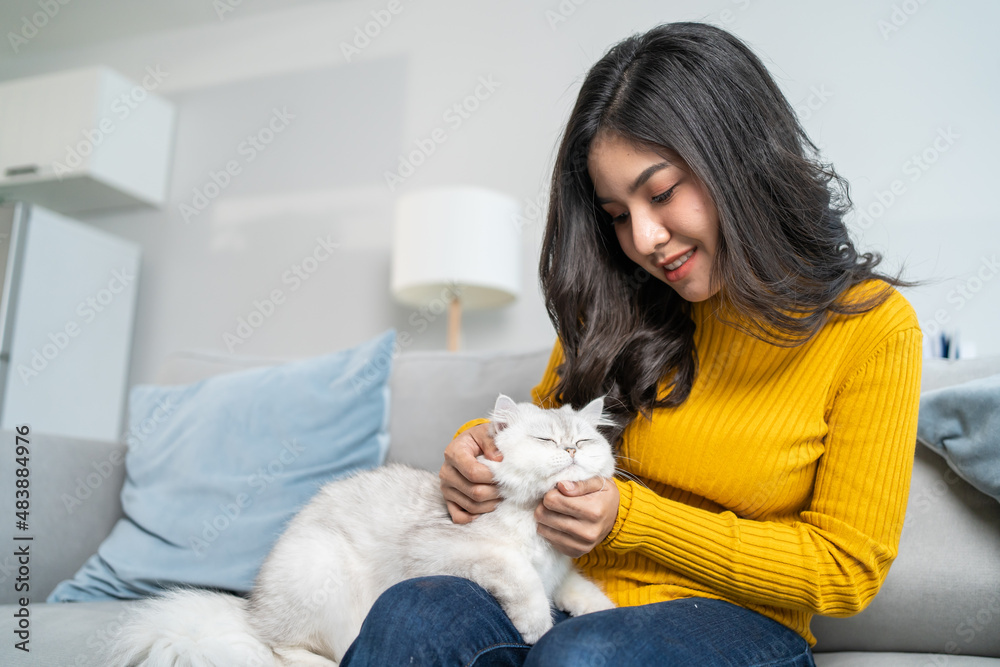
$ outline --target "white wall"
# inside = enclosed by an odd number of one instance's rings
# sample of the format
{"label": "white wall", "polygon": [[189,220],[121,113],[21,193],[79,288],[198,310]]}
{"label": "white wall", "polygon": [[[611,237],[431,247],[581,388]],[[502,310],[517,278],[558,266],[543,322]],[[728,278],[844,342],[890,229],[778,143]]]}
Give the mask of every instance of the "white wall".
{"label": "white wall", "polygon": [[[144,257],[131,381],[150,382],[166,354],[180,348],[228,349],[223,338],[270,292],[279,288],[285,299],[236,353],[283,357],[313,355],[350,345],[391,326],[411,334],[414,350],[444,347],[443,318],[432,322],[390,301],[388,287],[391,212],[396,196],[408,188],[464,182],[508,192],[523,203],[524,292],[520,301],[505,310],[467,315],[463,340],[467,349],[526,349],[550,345],[553,335],[539,297],[535,272],[541,230],[547,180],[558,139],[585,72],[615,41],[664,21],[705,20],[729,28],[747,40],[764,59],[828,158],[851,183],[854,202],[871,216],[854,227],[863,246],[884,251],[890,268],[905,260],[908,278],[933,278],[937,283],[907,292],[928,333],[956,329],[983,354],[1000,354],[999,268],[989,268],[1000,248],[993,194],[1000,137],[999,47],[994,34],[1000,6],[987,0],[956,2],[851,0],[837,3],[741,0],[612,3],[608,0],[510,0],[500,3],[436,0],[415,3],[399,0],[402,11],[349,63],[340,49],[389,2],[321,2],[266,14],[241,16],[238,9],[216,24],[166,31],[65,51],[30,51],[0,60],[0,80],[100,62],[138,80],[149,65],[169,73],[157,92],[178,104],[179,122],[170,203],[165,209],[92,216],[88,222],[142,244]],[[383,175],[438,126],[449,138],[393,193]],[[179,208],[231,158],[243,168],[201,214],[186,222]],[[265,126],[276,107],[296,116],[252,163],[239,148],[245,137]],[[297,290],[282,277],[315,248],[319,236],[339,246]],[[443,113],[475,91],[482,77],[500,84],[458,128],[444,121]],[[934,162],[924,172],[908,161],[925,151]]]}

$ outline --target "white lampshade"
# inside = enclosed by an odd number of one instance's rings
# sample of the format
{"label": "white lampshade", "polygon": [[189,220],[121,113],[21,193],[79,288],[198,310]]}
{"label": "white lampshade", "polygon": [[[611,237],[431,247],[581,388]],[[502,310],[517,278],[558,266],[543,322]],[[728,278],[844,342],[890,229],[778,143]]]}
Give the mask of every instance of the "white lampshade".
{"label": "white lampshade", "polygon": [[454,186],[415,191],[401,196],[396,207],[392,262],[391,290],[398,301],[417,308],[439,300],[447,301],[457,290],[462,307],[469,309],[495,308],[510,303],[520,292],[520,246],[517,228],[518,203],[512,197],[484,188],[469,186]]}

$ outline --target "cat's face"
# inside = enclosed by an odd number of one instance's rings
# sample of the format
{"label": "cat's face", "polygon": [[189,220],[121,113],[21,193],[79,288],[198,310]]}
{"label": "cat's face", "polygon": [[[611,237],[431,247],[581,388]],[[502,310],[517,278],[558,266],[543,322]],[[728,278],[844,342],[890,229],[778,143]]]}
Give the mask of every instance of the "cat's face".
{"label": "cat's face", "polygon": [[611,447],[597,427],[608,423],[602,416],[603,398],[596,399],[577,412],[567,405],[557,409],[543,410],[530,403],[517,403],[502,394],[498,399],[491,418],[495,442],[503,457],[503,462],[488,464],[506,498],[516,495],[523,499],[540,498],[559,481],[578,481],[595,477],[611,477],[614,472],[614,458]]}

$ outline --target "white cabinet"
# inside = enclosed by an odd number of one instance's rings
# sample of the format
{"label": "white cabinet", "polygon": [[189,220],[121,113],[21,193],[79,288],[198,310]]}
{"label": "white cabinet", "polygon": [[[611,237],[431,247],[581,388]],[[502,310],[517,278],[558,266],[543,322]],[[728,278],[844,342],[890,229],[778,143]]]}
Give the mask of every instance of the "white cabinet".
{"label": "white cabinet", "polygon": [[24,200],[67,215],[133,206],[161,206],[166,202],[176,114],[174,106],[153,92],[168,74],[151,65],[137,84],[106,67],[91,67],[8,81],[0,83],[0,198]]}
{"label": "white cabinet", "polygon": [[30,424],[33,431],[91,439],[118,440],[123,430],[140,264],[140,249],[136,244],[34,205],[8,202],[0,206],[0,257],[3,270],[0,294],[0,429],[12,429],[21,424]]}

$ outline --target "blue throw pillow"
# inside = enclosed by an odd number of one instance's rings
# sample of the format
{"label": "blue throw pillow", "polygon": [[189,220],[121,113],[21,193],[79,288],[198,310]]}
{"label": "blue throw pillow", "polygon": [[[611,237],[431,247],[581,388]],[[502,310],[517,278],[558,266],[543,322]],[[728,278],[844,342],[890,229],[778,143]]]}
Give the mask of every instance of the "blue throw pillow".
{"label": "blue throw pillow", "polygon": [[126,477],[121,496],[125,516],[73,579],[59,583],[47,602],[140,598],[180,584],[239,592],[249,592],[258,569],[288,520],[330,479],[383,463],[388,449],[388,383],[396,332],[391,331],[352,349],[300,361],[215,376],[187,386],[136,386],[130,391],[129,432],[134,435],[126,457]]}
{"label": "blue throw pillow", "polygon": [[943,457],[951,468],[963,479],[982,492],[1000,501],[1000,375],[995,375],[953,386],[927,392],[921,396],[918,423],[918,441]]}

